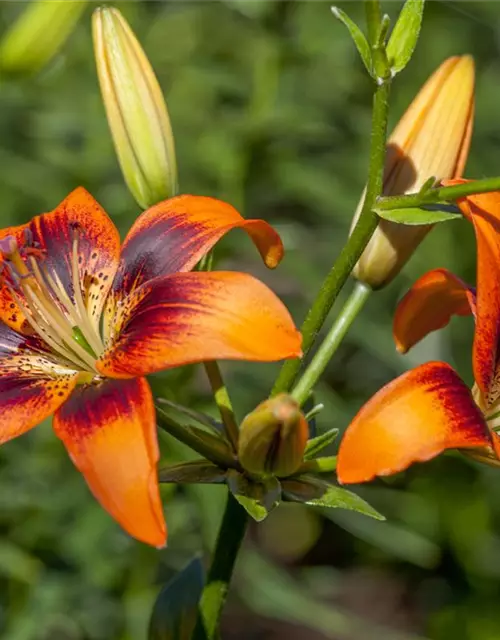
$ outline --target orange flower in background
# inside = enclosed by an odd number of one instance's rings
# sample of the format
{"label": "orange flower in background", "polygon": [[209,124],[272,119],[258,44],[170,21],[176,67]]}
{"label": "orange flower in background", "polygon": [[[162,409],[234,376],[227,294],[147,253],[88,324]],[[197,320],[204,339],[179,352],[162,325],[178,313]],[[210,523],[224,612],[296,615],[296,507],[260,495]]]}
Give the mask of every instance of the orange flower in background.
{"label": "orange flower in background", "polygon": [[[463,449],[485,462],[500,464],[500,439],[495,430],[500,424],[500,374],[499,351],[500,329],[500,191],[466,197],[458,203],[465,217],[473,224],[477,243],[477,290],[467,286],[461,279],[444,269],[431,270],[417,281],[399,304],[394,321],[394,335],[398,351],[405,352],[431,331],[444,327],[453,315],[475,315],[475,329],[472,361],[475,383],[472,392],[451,367],[443,362],[430,362],[409,371],[387,385],[364,405],[348,428],[340,447],[337,470],[340,482],[351,483],[370,481],[376,476],[389,475],[405,469],[414,462],[427,460],[450,448]],[[447,185],[466,182],[462,180],[452,180]]]}
{"label": "orange flower in background", "polygon": [[2,286],[0,292],[0,444],[20,435],[54,413],[54,429],[99,502],[129,534],[151,545],[162,546],[166,541],[166,529],[155,468],[159,457],[153,399],[145,374],[186,364],[215,359],[271,361],[300,356],[301,339],[286,308],[267,287],[248,274],[228,272],[189,272],[203,256],[230,228],[242,227],[252,238],[268,266],[276,266],[284,253],[279,236],[265,221],[245,220],[230,205],[207,197],[179,196],[162,202],[140,215],[120,247],[119,233],[101,206],[81,187],[70,194],[54,211],[35,217],[30,223],[0,231]]}

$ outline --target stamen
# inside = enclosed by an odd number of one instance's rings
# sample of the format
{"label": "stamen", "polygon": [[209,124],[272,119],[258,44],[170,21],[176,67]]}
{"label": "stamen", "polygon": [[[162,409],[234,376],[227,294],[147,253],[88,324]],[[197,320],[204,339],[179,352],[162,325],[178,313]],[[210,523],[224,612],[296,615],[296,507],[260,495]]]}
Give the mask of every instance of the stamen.
{"label": "stamen", "polygon": [[84,336],[92,348],[97,353],[102,353],[104,349],[104,345],[100,336],[91,323],[88,314],[83,298],[80,283],[78,257],[78,230],[74,228],[73,233],[72,258],[72,275],[73,291],[79,320],[78,325]]}
{"label": "stamen", "polygon": [[[8,236],[0,241],[0,252],[4,258],[3,267],[3,284],[7,286],[14,300],[32,328],[54,351],[64,362],[65,366],[75,367],[95,373],[96,353],[102,352],[104,348],[101,338],[91,325],[84,304],[79,280],[77,254],[78,246],[76,232],[73,240],[72,276],[75,299],[73,303],[56,273],[52,278],[45,268],[43,272],[36,259],[45,254],[43,250],[33,247],[33,236],[29,231],[25,236],[26,244],[22,256],[16,240],[13,236]],[[23,293],[23,301],[15,289]],[[75,256],[77,269],[74,268]]]}

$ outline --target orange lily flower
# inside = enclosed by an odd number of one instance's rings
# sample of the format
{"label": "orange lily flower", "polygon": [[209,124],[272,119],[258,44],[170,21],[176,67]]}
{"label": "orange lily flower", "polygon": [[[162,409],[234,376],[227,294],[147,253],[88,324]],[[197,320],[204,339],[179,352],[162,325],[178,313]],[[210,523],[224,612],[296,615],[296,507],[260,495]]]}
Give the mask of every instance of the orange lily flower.
{"label": "orange lily flower", "polygon": [[118,232],[110,218],[90,194],[80,187],[69,195],[53,212],[37,216],[27,224],[0,231],[2,282],[0,296],[0,444],[20,435],[54,413],[53,427],[96,498],[129,534],[158,548],[166,543],[166,530],[156,471],[159,455],[153,397],[145,375],[168,368],[213,359],[271,361],[299,356],[301,339],[286,308],[266,286],[243,272],[189,272],[224,233],[237,226],[249,233],[269,267],[276,266],[284,252],[279,235],[266,223],[259,220],[244,220],[232,206],[211,198],[182,195],[160,203],[143,213],[130,230],[121,248]]}
{"label": "orange lily flower", "polygon": [[[495,465],[500,464],[500,438],[495,431],[500,425],[500,368],[499,364],[500,324],[500,192],[468,196],[458,203],[465,217],[473,224],[477,245],[477,290],[471,288],[455,275],[444,269],[436,269],[425,274],[415,283],[399,304],[395,315],[393,331],[397,349],[405,352],[430,332],[444,327],[454,315],[475,315],[475,329],[472,360],[475,382],[472,392],[452,368],[443,362],[430,362],[410,370],[384,387],[363,406],[347,429],[340,447],[337,469],[339,480],[344,483],[366,482],[377,476],[389,475],[403,470],[413,463],[429,460],[447,449],[462,449],[474,457]],[[454,184],[465,182],[457,179],[445,183]]]}

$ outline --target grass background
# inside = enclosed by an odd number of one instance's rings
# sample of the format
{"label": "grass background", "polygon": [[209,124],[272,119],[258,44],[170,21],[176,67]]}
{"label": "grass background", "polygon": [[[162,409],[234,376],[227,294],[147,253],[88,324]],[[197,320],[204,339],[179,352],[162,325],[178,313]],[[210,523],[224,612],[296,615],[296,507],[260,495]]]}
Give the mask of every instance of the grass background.
{"label": "grass background", "polygon": [[[233,2],[117,2],[143,44],[165,92],[175,134],[182,190],[227,199],[249,217],[261,217],[277,225],[288,250],[280,269],[267,273],[247,238],[236,232],[220,244],[219,266],[251,272],[262,278],[287,302],[299,324],[325,273],[341,248],[366,177],[371,85],[345,29],[331,16],[328,2]],[[345,512],[320,512],[293,505],[280,508],[262,526],[252,527],[236,575],[224,622],[224,638],[271,640],[375,639],[492,640],[500,637],[500,474],[455,455],[448,455],[359,491],[389,518],[384,524]],[[149,612],[160,584],[213,541],[223,498],[219,487],[164,489],[170,536],[168,549],[159,553],[129,539],[93,500],[50,428],[48,423],[0,449],[0,637],[10,640],[144,640]],[[113,151],[96,80],[90,30],[90,6],[57,59],[37,77],[0,80],[0,224],[16,224],[53,207],[80,183],[92,192],[125,233],[139,210],[124,186]],[[404,357],[396,354],[390,334],[394,305],[413,280],[430,267],[445,266],[472,282],[476,265],[472,229],[464,222],[442,225],[431,234],[396,281],[372,297],[319,384],[318,397],[326,406],[317,428],[344,427],[361,404],[384,383],[411,366],[433,358],[449,360],[470,382],[471,320],[461,318]],[[457,2],[428,1],[420,41],[410,65],[394,82],[390,119],[393,126],[425,79],[447,56],[471,52],[477,63],[476,122],[467,173],[472,178],[499,174],[500,6],[497,2]],[[224,369],[240,416],[265,397],[278,366],[229,364]],[[157,391],[197,408],[209,409],[210,399],[202,370],[190,368],[153,380]],[[23,3],[1,2],[0,29],[3,33],[23,8]],[[360,2],[338,3],[358,22],[364,17]],[[176,457],[175,444],[161,437],[165,461]],[[385,11],[396,16],[401,2],[385,2]]]}

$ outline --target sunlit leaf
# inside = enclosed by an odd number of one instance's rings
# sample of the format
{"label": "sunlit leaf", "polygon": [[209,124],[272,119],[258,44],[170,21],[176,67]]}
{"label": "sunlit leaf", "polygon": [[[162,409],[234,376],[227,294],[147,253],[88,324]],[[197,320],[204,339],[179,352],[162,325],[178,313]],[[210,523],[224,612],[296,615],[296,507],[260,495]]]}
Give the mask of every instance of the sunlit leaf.
{"label": "sunlit leaf", "polygon": [[304,460],[309,460],[313,458],[325,448],[332,443],[333,443],[338,434],[339,430],[334,428],[316,437],[311,439],[307,443],[304,455]]}
{"label": "sunlit leaf", "polygon": [[274,477],[261,481],[255,481],[234,470],[230,470],[227,475],[227,482],[230,490],[236,499],[253,519],[259,522],[265,519],[273,509],[279,505],[281,498],[281,486],[279,481]]}
{"label": "sunlit leaf", "polygon": [[346,26],[365,66],[371,76],[372,74],[372,58],[369,44],[364,34],[354,21],[342,10],[332,5],[331,10],[334,16]]}
{"label": "sunlit leaf", "polygon": [[387,47],[387,54],[392,71],[395,74],[402,70],[408,63],[413,53],[419,36],[422,20],[425,0],[407,0],[400,14],[392,32]]}
{"label": "sunlit leaf", "polygon": [[289,499],[301,502],[314,506],[345,509],[355,511],[379,520],[385,520],[384,516],[379,513],[364,500],[355,494],[347,490],[332,484],[320,478],[308,474],[304,474],[296,479],[283,481],[282,485],[284,496]]}
{"label": "sunlit leaf", "polygon": [[396,223],[408,225],[420,225],[440,223],[462,218],[462,215],[457,207],[452,205],[440,204],[435,205],[424,205],[420,207],[412,207],[388,210],[382,210],[374,209],[379,216],[384,219]]}

